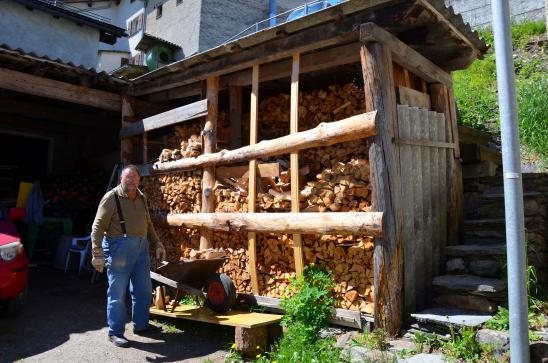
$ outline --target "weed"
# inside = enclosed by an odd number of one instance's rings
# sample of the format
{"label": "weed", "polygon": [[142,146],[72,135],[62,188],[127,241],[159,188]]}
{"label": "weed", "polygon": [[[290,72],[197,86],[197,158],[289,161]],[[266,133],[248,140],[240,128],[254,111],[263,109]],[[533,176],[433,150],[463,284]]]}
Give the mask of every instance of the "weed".
{"label": "weed", "polygon": [[420,332],[415,332],[413,336],[412,340],[415,346],[416,353],[420,353],[424,352],[424,344],[425,346],[427,340],[426,335],[428,334]]}
{"label": "weed", "polygon": [[479,361],[482,355],[482,349],[475,339],[476,331],[472,328],[464,327],[459,332],[455,332],[453,328],[451,328],[451,339],[443,344],[441,348],[444,353],[451,359],[461,359],[468,362],[468,361],[472,362]]}
{"label": "weed", "polygon": [[292,296],[282,299],[281,306],[285,311],[285,315],[282,321],[281,325],[289,328],[293,326],[298,327],[300,334],[304,335],[308,341],[314,341],[320,329],[327,325],[327,320],[331,313],[335,300],[332,295],[332,291],[334,284],[330,274],[326,271],[311,264],[304,269],[303,273],[299,278],[291,280],[289,289]]}
{"label": "weed", "polygon": [[164,333],[175,334],[181,332],[180,329],[177,328],[176,324],[161,320],[154,319],[151,321],[157,324],[162,328],[162,332]]}
{"label": "weed", "polygon": [[290,280],[290,297],[283,297],[281,306],[287,312],[281,324],[287,329],[284,336],[275,344],[270,352],[265,352],[258,358],[257,362],[264,363],[268,362],[287,363],[300,362],[304,363],[321,362],[332,363],[345,362],[345,358],[341,356],[341,349],[334,348],[335,339],[318,339],[318,331],[327,325],[327,319],[331,313],[335,301],[332,296],[332,289],[334,285],[330,273],[311,264],[304,269],[303,273],[299,278]]}
{"label": "weed", "polygon": [[371,350],[378,350],[385,351],[388,349],[388,345],[385,340],[386,337],[384,332],[380,329],[376,329],[371,332],[366,328],[363,333],[357,337],[352,339],[352,345],[363,346]]}
{"label": "weed", "polygon": [[184,295],[180,300],[179,303],[184,305],[203,306],[204,304],[204,299],[200,297],[194,295],[186,294],[188,295]]}

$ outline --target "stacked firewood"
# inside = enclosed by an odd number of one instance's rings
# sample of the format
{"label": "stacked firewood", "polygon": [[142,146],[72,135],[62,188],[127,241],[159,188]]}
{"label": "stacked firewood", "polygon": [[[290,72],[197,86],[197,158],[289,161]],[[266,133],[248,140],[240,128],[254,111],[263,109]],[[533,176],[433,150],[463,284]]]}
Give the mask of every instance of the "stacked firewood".
{"label": "stacked firewood", "polygon": [[[363,90],[351,82],[341,87],[337,85],[330,86],[327,90],[316,90],[309,93],[299,93],[299,108],[298,112],[299,118],[298,122],[299,126],[299,131],[307,130],[312,128],[323,122],[337,121],[358,114],[365,113],[365,96]],[[275,97],[270,97],[263,100],[259,106],[259,110],[260,140],[272,139],[289,134],[290,98],[289,94],[281,94]]]}
{"label": "stacked firewood", "polygon": [[168,227],[170,228],[154,226],[160,240],[164,245],[166,249],[166,261],[173,262],[179,261],[181,256],[183,256],[186,249],[199,249],[200,236],[198,231],[184,228]]}
{"label": "stacked firewood", "polygon": [[259,277],[259,293],[263,296],[279,298],[288,294],[289,279],[296,276],[293,251],[293,241],[289,235],[281,235],[266,233],[258,235],[257,269]]}
{"label": "stacked firewood", "polygon": [[186,247],[183,251],[182,257],[180,258],[181,260],[186,259],[203,259],[207,260],[228,257],[228,253],[222,248],[212,248],[204,250],[200,250],[188,247]]}
{"label": "stacked firewood", "polygon": [[149,201],[149,206],[152,213],[161,212],[179,213],[200,212],[201,204],[201,171],[190,171],[184,172],[154,176],[150,176],[143,178],[143,189]]}
{"label": "stacked firewood", "polygon": [[225,264],[221,268],[219,272],[223,273],[231,277],[238,292],[251,292],[251,279],[249,273],[249,259],[247,251],[248,243],[247,233],[235,232],[230,233],[224,232],[214,232],[214,248],[223,249],[229,258]]}
{"label": "stacked firewood", "polygon": [[[304,150],[299,153],[300,174],[300,211],[305,212],[338,212],[369,211],[371,207],[371,192],[369,182],[368,145],[364,139],[329,146]],[[314,263],[331,271],[336,285],[334,292],[337,299],[337,306],[371,314],[373,310],[373,271],[372,267],[373,239],[367,236],[303,235],[303,245],[305,264]],[[344,86],[332,86],[327,89],[299,95],[299,130],[307,130],[323,122],[335,121],[365,112],[363,90],[351,83]],[[288,294],[289,279],[295,275],[292,235],[266,234],[257,234],[257,267],[260,295],[279,298]],[[178,213],[199,212],[201,192],[199,185],[200,176],[179,174],[179,178],[156,177],[150,190],[145,188],[154,209]],[[228,275],[232,278],[239,292],[251,292],[251,278],[249,274],[248,238],[247,233],[233,232],[214,232],[214,248],[224,250],[229,258],[219,271]],[[291,210],[289,161],[276,159],[282,167],[278,177],[258,178],[256,212],[287,212]],[[272,139],[289,134],[289,95],[282,94],[261,101],[259,112],[260,139]],[[248,212],[247,177],[218,180],[215,187],[216,212]],[[173,258],[198,256],[199,233],[182,228],[170,228],[165,238],[171,238]],[[194,130],[179,130],[179,143],[184,135],[188,139]],[[190,178],[198,182],[187,191],[184,183],[192,183]]]}
{"label": "stacked firewood", "polygon": [[308,212],[350,212],[348,211],[362,212],[369,211],[371,204],[371,193],[369,181],[369,164],[367,159],[352,159],[346,163],[339,162],[332,168],[324,170],[316,175],[317,180],[309,182],[307,184],[301,192],[301,198],[305,200],[305,206],[301,205],[301,210]]}
{"label": "stacked firewood", "polygon": [[373,241],[372,237],[364,236],[307,235],[306,235],[303,239],[303,248],[305,264],[314,263],[331,271],[336,285],[334,291],[338,307],[370,313],[373,311]]}

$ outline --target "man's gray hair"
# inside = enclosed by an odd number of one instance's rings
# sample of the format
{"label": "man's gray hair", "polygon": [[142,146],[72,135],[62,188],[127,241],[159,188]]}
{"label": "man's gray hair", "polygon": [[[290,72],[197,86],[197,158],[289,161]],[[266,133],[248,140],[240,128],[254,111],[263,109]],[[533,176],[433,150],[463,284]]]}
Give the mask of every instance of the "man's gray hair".
{"label": "man's gray hair", "polygon": [[127,164],[122,170],[120,174],[120,178],[124,171],[129,170],[136,172],[139,176],[140,178],[141,174],[137,166],[132,164]]}

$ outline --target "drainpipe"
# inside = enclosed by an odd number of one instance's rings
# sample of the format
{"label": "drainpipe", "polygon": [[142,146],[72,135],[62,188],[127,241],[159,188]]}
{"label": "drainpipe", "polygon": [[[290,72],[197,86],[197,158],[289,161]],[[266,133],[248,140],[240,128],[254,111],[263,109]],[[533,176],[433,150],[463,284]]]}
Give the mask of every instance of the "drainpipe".
{"label": "drainpipe", "polygon": [[269,27],[272,27],[276,25],[276,0],[269,0],[269,16],[268,14],[269,20]]}
{"label": "drainpipe", "polygon": [[526,277],[526,252],[524,226],[524,211],[519,142],[519,137],[514,67],[512,55],[512,50],[509,5],[508,0],[492,0],[492,8],[499,108],[501,129],[503,168],[507,256],[509,306],[510,324],[510,349],[512,362],[529,363],[528,316],[528,311]]}

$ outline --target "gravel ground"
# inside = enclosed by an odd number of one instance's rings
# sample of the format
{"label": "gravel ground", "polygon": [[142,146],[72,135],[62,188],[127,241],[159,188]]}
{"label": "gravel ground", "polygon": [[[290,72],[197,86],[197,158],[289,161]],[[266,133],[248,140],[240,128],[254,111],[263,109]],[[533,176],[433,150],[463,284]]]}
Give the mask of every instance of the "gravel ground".
{"label": "gravel ground", "polygon": [[91,285],[89,281],[89,274],[83,272],[81,276],[76,276],[75,272],[64,273],[47,266],[39,266],[30,268],[29,295],[23,312],[17,317],[1,315],[0,320],[0,362],[114,362],[223,362],[226,353],[223,349],[230,345],[234,339],[234,332],[233,328],[181,320],[154,320],[154,324],[163,326],[163,332],[147,337],[133,336],[130,322],[126,326],[126,338],[131,341],[131,348],[117,348],[107,340],[106,313],[106,281],[102,280]]}

